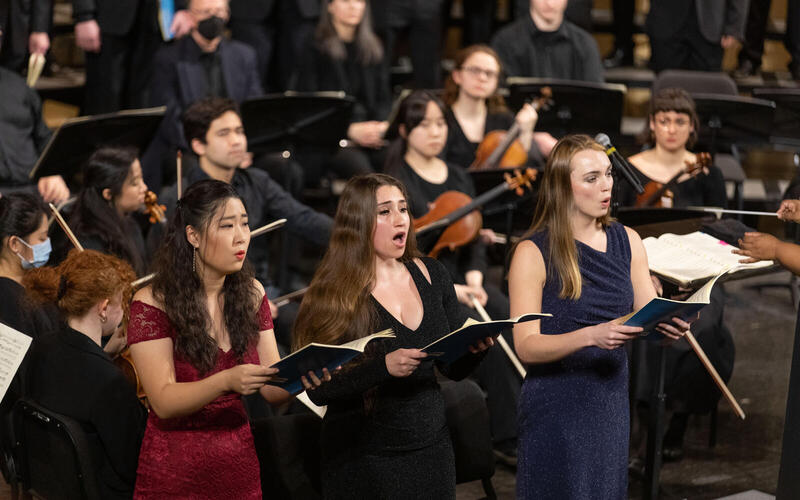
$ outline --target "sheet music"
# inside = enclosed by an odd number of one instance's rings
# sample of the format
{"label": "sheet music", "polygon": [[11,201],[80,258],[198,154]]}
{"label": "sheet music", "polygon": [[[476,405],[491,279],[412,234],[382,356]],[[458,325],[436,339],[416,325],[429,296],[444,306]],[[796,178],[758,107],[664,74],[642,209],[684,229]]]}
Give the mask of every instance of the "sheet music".
{"label": "sheet music", "polygon": [[319,406],[313,403],[309,398],[305,391],[304,391],[296,395],[297,399],[315,413],[319,418],[323,418],[327,410],[327,406]]}
{"label": "sheet music", "polygon": [[0,322],[0,401],[4,397],[31,343],[32,338]]}

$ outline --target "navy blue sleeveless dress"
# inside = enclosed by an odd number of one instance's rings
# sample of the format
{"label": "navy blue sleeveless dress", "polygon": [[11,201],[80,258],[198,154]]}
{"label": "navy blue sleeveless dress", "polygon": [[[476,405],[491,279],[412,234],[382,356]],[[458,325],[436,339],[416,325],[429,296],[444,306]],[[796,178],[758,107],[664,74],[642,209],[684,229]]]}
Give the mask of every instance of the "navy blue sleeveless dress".
{"label": "navy blue sleeveless dress", "polygon": [[[518,417],[519,436],[518,449],[517,497],[527,499],[627,499],[627,468],[629,439],[628,364],[625,349],[604,350],[596,347],[586,347],[556,362],[530,365],[520,395]],[[607,245],[605,253],[577,241],[582,284],[582,295],[577,301],[559,298],[560,280],[554,269],[548,271],[542,298],[542,312],[552,313],[554,317],[541,320],[541,333],[558,334],[609,321],[631,312],[633,307],[633,289],[630,277],[631,250],[627,234],[622,224],[614,223],[606,229]],[[547,232],[541,232],[531,237],[548,263]]]}

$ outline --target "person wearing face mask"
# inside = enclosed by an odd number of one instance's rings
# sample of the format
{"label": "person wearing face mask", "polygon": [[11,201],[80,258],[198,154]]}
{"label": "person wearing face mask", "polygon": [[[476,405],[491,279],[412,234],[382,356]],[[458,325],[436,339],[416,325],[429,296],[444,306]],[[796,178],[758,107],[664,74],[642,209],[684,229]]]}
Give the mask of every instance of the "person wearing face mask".
{"label": "person wearing face mask", "polygon": [[[86,80],[82,113],[88,115],[107,113],[125,109],[145,107],[148,100],[147,91],[152,73],[151,59],[163,42],[158,19],[158,2],[151,0],[72,0],[75,38],[76,45],[85,52],[86,68]],[[174,37],[183,37],[191,29],[193,22],[185,7],[186,0],[174,0],[175,13],[170,31]]]}
{"label": "person wearing face mask", "polygon": [[250,46],[234,40],[227,40],[223,36],[229,16],[228,0],[189,0],[188,9],[195,23],[190,35],[162,48],[157,52],[153,62],[154,74],[151,86],[150,104],[154,106],[166,106],[167,110],[158,133],[143,157],[144,180],[154,191],[159,192],[164,179],[174,180],[175,153],[179,149],[187,152],[189,146],[185,143],[181,120],[182,113],[194,102],[205,97],[227,97],[238,103],[263,94],[255,51]]}
{"label": "person wearing face mask", "polygon": [[[58,313],[51,307],[36,307],[29,301],[22,283],[24,276],[34,267],[43,265],[48,259],[49,243],[47,236],[47,209],[36,195],[28,193],[14,193],[0,198],[0,299],[0,322],[31,337],[35,340],[58,328]],[[15,402],[26,393],[25,382],[30,356],[26,355],[5,396],[0,403],[0,459],[4,474],[11,459],[14,439],[11,411]]]}
{"label": "person wearing face mask", "polygon": [[[147,263],[144,240],[139,224],[132,217],[132,213],[142,210],[147,186],[143,181],[137,149],[129,147],[118,148],[104,147],[93,153],[83,170],[83,186],[75,203],[65,208],[67,222],[84,249],[93,249],[121,258],[130,264],[139,277],[147,273]],[[54,224],[52,231],[54,246],[54,262],[62,261],[73,246],[61,228]]]}
{"label": "person wearing face mask", "polygon": [[130,284],[135,275],[129,265],[114,257],[91,250],[81,251],[74,250],[60,266],[35,269],[24,276],[23,283],[32,299],[39,302],[55,303],[65,322],[59,331],[37,340],[32,353],[28,379],[29,397],[46,408],[77,420],[85,431],[97,477],[97,488],[102,499],[124,499],[132,496],[138,455],[147,413],[139,401],[132,385],[100,347],[102,337],[111,335],[124,320],[132,292]]}
{"label": "person wearing face mask", "polygon": [[564,17],[568,0],[530,0],[528,15],[523,15],[496,33],[491,44],[498,54],[507,76],[535,77],[600,82],[604,82],[604,71],[596,42],[589,33]]}

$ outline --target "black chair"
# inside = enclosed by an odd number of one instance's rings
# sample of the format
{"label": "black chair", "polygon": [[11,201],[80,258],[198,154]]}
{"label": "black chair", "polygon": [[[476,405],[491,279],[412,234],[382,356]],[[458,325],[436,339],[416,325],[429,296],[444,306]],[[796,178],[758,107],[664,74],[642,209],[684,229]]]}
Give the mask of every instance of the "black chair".
{"label": "black chair", "polygon": [[24,397],[15,404],[13,411],[16,438],[15,451],[23,495],[49,499],[73,499],[100,500],[97,481],[86,434],[80,424],[71,418],[51,411]]}
{"label": "black chair", "polygon": [[487,498],[492,500],[497,498],[491,479],[495,471],[495,458],[492,447],[489,416],[484,393],[474,381],[466,379],[458,382],[448,381],[439,382],[446,406],[446,417],[453,445],[456,465],[456,484],[480,480]]}

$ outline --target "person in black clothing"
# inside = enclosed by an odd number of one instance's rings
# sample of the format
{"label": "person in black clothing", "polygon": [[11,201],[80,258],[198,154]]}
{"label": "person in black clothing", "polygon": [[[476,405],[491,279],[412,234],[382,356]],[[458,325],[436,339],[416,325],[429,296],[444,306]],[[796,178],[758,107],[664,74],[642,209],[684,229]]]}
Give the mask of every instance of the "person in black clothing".
{"label": "person in black clothing", "polygon": [[566,1],[530,0],[530,15],[523,16],[499,31],[493,39],[492,46],[497,52],[508,76],[536,77],[600,82],[604,82],[604,72],[597,45],[591,35],[565,18]]}
{"label": "person in black clothing", "polygon": [[371,342],[362,360],[331,373],[330,380],[314,388],[312,381],[304,381],[308,396],[315,404],[328,406],[322,429],[322,485],[324,498],[455,498],[455,471],[453,450],[446,424],[444,403],[433,366],[452,379],[461,379],[475,367],[494,340],[488,337],[471,348],[469,352],[449,365],[430,360],[419,349],[463,324],[465,317],[446,269],[434,259],[417,257],[416,244],[407,206],[407,196],[400,181],[383,174],[371,174],[350,179],[343,191],[336,214],[331,243],[303,301],[295,329],[294,348],[300,348],[313,341],[337,345],[391,327],[397,338]]}
{"label": "person in black clothing", "polygon": [[[35,307],[26,297],[25,290],[21,283],[26,272],[33,266],[43,265],[47,261],[49,244],[47,236],[47,210],[38,197],[30,193],[14,193],[0,198],[0,298],[0,322],[36,340],[45,334],[58,328],[57,313],[50,308]],[[8,474],[12,465],[12,450],[15,441],[11,411],[16,401],[26,393],[25,383],[30,357],[29,353],[24,359],[0,404],[0,468],[6,480],[10,482]]]}
{"label": "person in black clothing", "polygon": [[26,65],[26,55],[30,53],[43,55],[49,50],[50,40],[48,33],[51,25],[52,9],[52,0],[0,0],[0,39],[5,39],[5,43],[0,43],[0,65],[19,73]]}
{"label": "person in black clothing", "polygon": [[147,413],[139,401],[133,387],[100,347],[102,337],[111,335],[122,322],[131,297],[131,281],[136,277],[129,265],[114,257],[91,250],[73,252],[56,268],[41,268],[27,274],[23,281],[32,298],[39,301],[56,303],[66,323],[61,330],[38,341],[32,354],[28,380],[30,398],[46,408],[77,420],[86,432],[98,481],[98,490],[102,498],[130,498],[133,492],[138,456]]}
{"label": "person in black clothing", "polygon": [[[366,0],[329,0],[323,10],[314,37],[308,39],[304,50],[299,59],[290,87],[298,91],[342,91],[355,98],[356,102],[346,136],[359,147],[340,150],[333,158],[327,159],[327,167],[343,178],[373,171],[370,155],[383,145],[383,136],[388,125],[386,121],[391,105],[391,97],[388,80],[388,71],[384,64],[384,52],[380,41],[373,32]],[[313,166],[314,161],[300,160],[305,167]]]}
{"label": "person in black clothing", "polygon": [[[751,0],[746,21],[743,46],[738,55],[738,66],[734,76],[739,77],[746,77],[757,73],[760,69],[764,47],[764,43],[772,0]],[[789,1],[787,6],[786,21],[786,29],[783,41],[786,48],[792,57],[789,67],[793,79],[800,80],[800,3]]]}
{"label": "person in black clothing", "polygon": [[180,115],[194,102],[205,97],[229,97],[238,103],[263,95],[255,51],[249,46],[238,41],[225,39],[223,35],[229,12],[227,0],[191,0],[189,8],[195,23],[190,35],[160,49],[153,60],[153,76],[151,85],[150,106],[166,106],[167,110],[158,132],[142,158],[145,182],[156,192],[160,190],[163,182],[171,183],[174,179],[175,154],[178,150],[189,151],[189,145],[185,143]]}
{"label": "person in black clothing", "polygon": [[[194,103],[184,114],[184,128],[186,140],[198,158],[198,166],[185,173],[182,186],[184,190],[198,181],[210,178],[230,183],[242,197],[248,211],[250,228],[254,229],[280,218],[287,218],[286,229],[295,237],[322,247],[327,246],[332,224],[330,217],[314,210],[296,200],[277,183],[263,170],[241,167],[246,157],[247,141],[236,104],[229,99],[209,98]],[[268,297],[281,296],[281,290],[271,285],[267,247],[268,237],[253,239],[248,253],[255,267],[258,279],[267,285]],[[293,302],[283,307],[279,310],[271,303],[271,309],[278,341],[285,347],[291,346],[290,333],[297,307]],[[177,199],[176,185],[163,190],[159,201],[167,206],[168,215],[174,210]],[[150,247],[154,247],[161,234],[160,228],[154,228],[148,238]]]}
{"label": "person in black clothing", "polygon": [[51,133],[43,121],[41,101],[36,91],[27,86],[25,79],[4,67],[0,67],[0,193],[19,191],[39,192],[45,201],[58,203],[69,198],[70,192],[63,178],[58,175],[41,177],[36,185],[32,184],[29,178],[29,174],[50,138]]}
{"label": "person in black clothing", "polygon": [[[644,185],[653,181],[665,184],[697,157],[686,149],[694,144],[698,122],[694,101],[683,89],[668,88],[662,90],[652,99],[644,142],[652,148],[628,158],[635,174]],[[672,413],[669,427],[665,435],[663,455],[666,460],[677,460],[683,456],[682,441],[690,413],[705,414],[715,407],[721,394],[687,343],[673,343],[667,350],[666,381],[667,407]],[[724,287],[717,286],[712,290],[711,302],[692,325],[694,335],[726,382],[732,374],[735,353],[735,348],[731,334],[723,322],[725,296]],[[718,167],[712,165],[692,176],[684,174],[670,190],[673,195],[661,204],[675,207],[698,206],[726,207],[726,194],[724,181]],[[640,416],[639,423],[647,419],[646,404],[650,401],[658,363],[658,348],[649,342],[643,341],[633,346],[633,356],[639,367],[632,382]],[[627,181],[621,180],[619,194],[620,206],[633,206],[636,202],[636,194]],[[669,298],[684,301],[688,295],[686,289],[674,289]],[[659,294],[664,293],[665,286],[655,276],[651,276]],[[634,453],[643,453],[644,441],[642,437],[637,451],[636,432],[633,441]],[[631,462],[638,467],[643,463],[640,458],[634,457]]]}
{"label": "person in black clothing", "polygon": [[454,59],[455,67],[445,83],[444,101],[447,108],[445,115],[448,127],[448,136],[443,158],[447,161],[464,168],[470,167],[475,160],[477,147],[489,132],[497,130],[509,131],[515,120],[521,125],[521,133],[518,141],[528,153],[530,166],[543,164],[546,156],[556,141],[548,132],[534,132],[538,116],[532,105],[526,103],[515,117],[506,107],[504,99],[497,91],[502,68],[496,52],[490,47],[483,45],[473,45],[458,52]]}
{"label": "person in black clothing", "polygon": [[[448,134],[443,105],[428,91],[416,91],[403,100],[399,107],[397,118],[389,129],[393,137],[396,132],[399,136],[390,147],[384,171],[402,181],[408,192],[408,205],[412,217],[416,219],[428,213],[430,204],[446,191],[456,191],[474,198],[475,190],[471,177],[465,170],[444,161],[437,157],[441,152]],[[492,230],[482,229],[479,239],[452,251],[445,249],[437,257],[455,284],[456,297],[465,313],[477,320],[482,320],[471,301],[474,296],[493,319],[507,318],[509,313],[508,297],[495,285],[485,283],[484,278],[487,270],[486,241],[492,241]],[[519,376],[499,346],[488,351],[486,360],[475,370],[475,378],[486,391],[492,434],[497,455],[507,464],[515,466],[516,434],[516,407],[521,385]]]}
{"label": "person in black clothing", "polygon": [[[68,207],[67,222],[84,249],[92,249],[115,256],[129,263],[139,277],[147,273],[147,257],[141,227],[130,215],[143,209],[147,186],[143,181],[137,149],[102,147],[91,156],[83,170],[83,186],[74,205]],[[54,263],[61,262],[73,247],[61,228],[54,224],[53,230],[54,250]]]}

